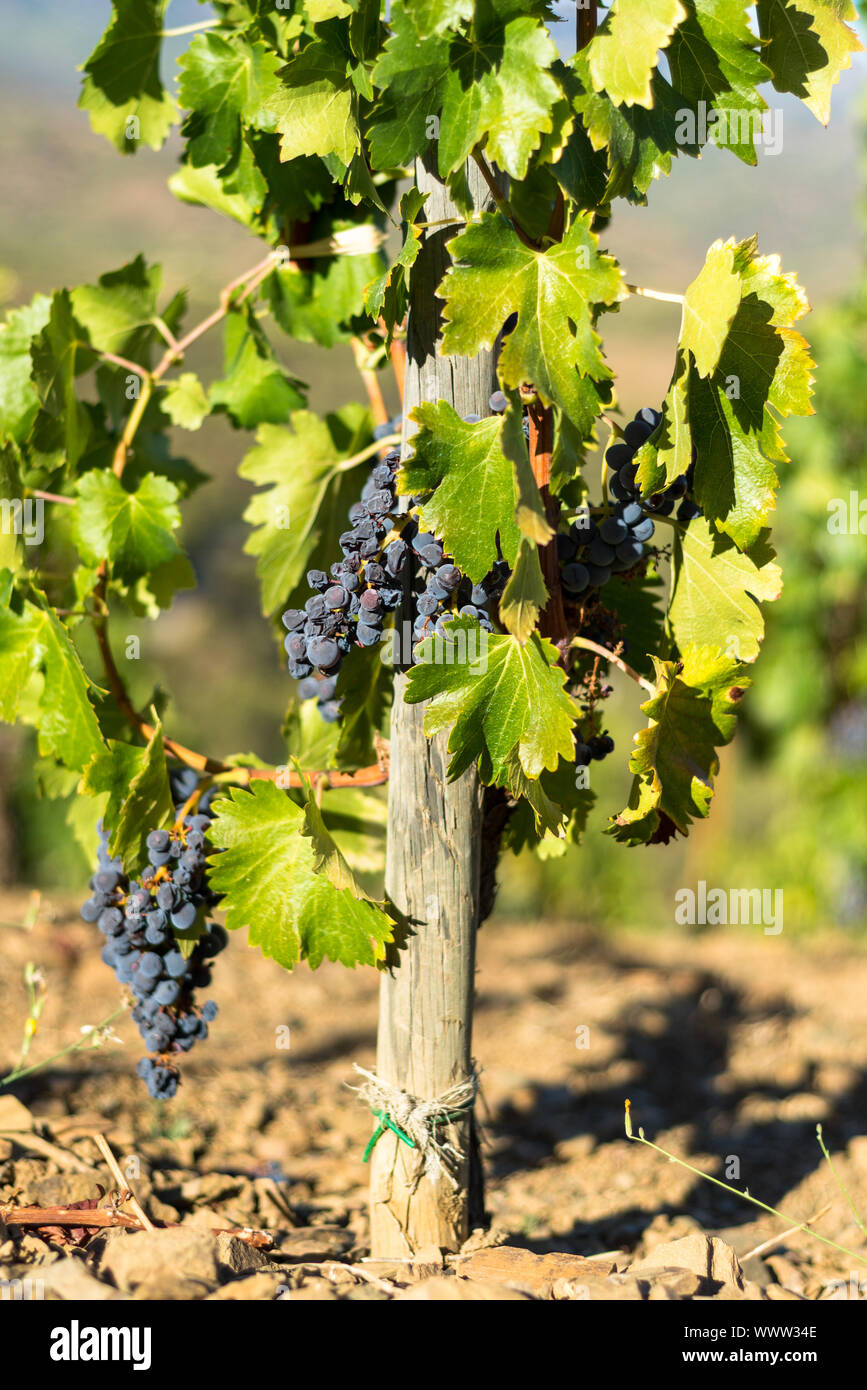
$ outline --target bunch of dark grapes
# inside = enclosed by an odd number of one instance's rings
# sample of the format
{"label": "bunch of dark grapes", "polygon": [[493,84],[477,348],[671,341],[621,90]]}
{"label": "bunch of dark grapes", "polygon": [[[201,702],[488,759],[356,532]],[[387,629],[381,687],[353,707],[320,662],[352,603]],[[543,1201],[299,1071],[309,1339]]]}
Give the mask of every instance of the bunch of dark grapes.
{"label": "bunch of dark grapes", "polygon": [[413,642],[417,643],[434,633],[444,636],[449,625],[458,617],[473,617],[484,630],[493,632],[494,628],[488,612],[489,603],[502,591],[508,576],[508,566],[498,561],[490,576],[475,586],[443,551],[442,545],[432,533],[418,533],[411,522],[410,543],[417,560],[416,579],[413,596],[414,613]]}
{"label": "bunch of dark grapes", "polygon": [[[393,534],[398,513],[396,478],[401,459],[398,449],[374,465],[358,501],[348,511],[351,528],[338,538],[343,559],[332,565],[330,575],[316,569],[308,572],[307,579],[312,592],[303,609],[290,609],[283,614],[290,675],[299,680],[298,693],[302,700],[316,697],[319,712],[328,723],[340,717],[340,702],[336,697],[337,679],[342,662],[353,646],[370,647],[381,640],[384,615],[399,608],[403,595],[402,578],[411,552],[416,559],[413,642],[417,642],[434,632],[441,634],[457,616],[474,617],[485,630],[494,631],[487,609],[505,585],[509,570],[501,562],[482,584],[473,585],[444,552],[441,542],[431,533],[421,533],[413,516],[403,522],[400,535]],[[379,429],[382,436],[400,425],[394,421]]]}
{"label": "bunch of dark grapes", "polygon": [[587,766],[591,761],[602,760],[613,752],[615,747],[614,740],[606,733],[589,736],[586,742],[577,741],[574,762],[577,767]]}
{"label": "bunch of dark grapes", "polygon": [[[171,1059],[208,1036],[208,1024],[218,1013],[213,1000],[196,1009],[194,992],[211,984],[210,960],[228,944],[224,928],[211,922],[186,957],[178,947],[173,930],[187,932],[218,900],[207,884],[207,832],[211,818],[205,806],[196,814],[186,816],[169,830],[156,828],[147,837],[149,864],[137,882],[124,875],[122,861],[108,857],[108,837],[100,824],[99,868],[90,880],[91,896],[80,909],[84,921],[95,922],[107,940],[101,958],[137,998],[131,1014],[151,1055],[140,1060],[136,1070],[153,1097],[167,1100],[176,1094],[180,1074]],[[187,784],[184,778],[175,794]]]}
{"label": "bunch of dark grapes", "polygon": [[402,597],[401,574],[406,561],[407,545],[399,536],[388,541],[397,511],[395,480],[401,459],[396,449],[373,467],[359,499],[348,511],[351,528],[338,538],[343,559],[332,565],[330,574],[313,569],[306,576],[312,592],[303,609],[288,609],[283,615],[290,674],[299,681],[299,696],[303,699],[316,697],[322,718],[331,723],[339,718],[339,702],[335,697],[337,678],[343,659],[355,646],[368,647],[380,641],[384,614],[398,607]]}
{"label": "bunch of dark grapes", "polygon": [[561,581],[566,599],[576,598],[587,590],[604,586],[613,574],[630,570],[644,557],[646,543],[654,536],[654,524],[644,513],[638,501],[615,504],[607,516],[597,522],[586,512],[573,523],[569,531],[558,535],[557,544],[561,567]]}
{"label": "bunch of dark grapes", "polygon": [[567,598],[577,598],[586,591],[603,587],[614,574],[629,571],[642,560],[655,531],[653,516],[669,516],[679,501],[677,519],[686,525],[701,511],[687,494],[693,485],[695,449],[690,468],[663,491],[643,499],[637,484],[634,456],[659,425],[663,416],[653,408],[643,408],[626,427],[623,439],[610,446],[605,460],[612,474],[608,484],[615,503],[607,515],[597,521],[586,512],[574,522],[568,532],[560,534],[557,539],[563,589]]}
{"label": "bunch of dark grapes", "polygon": [[670,515],[678,503],[677,519],[687,525],[701,510],[687,494],[693,488],[696,454],[694,445],[690,467],[665,489],[642,499],[636,480],[637,468],[633,457],[659,426],[663,417],[658,410],[648,407],[639,411],[625,429],[623,438],[610,446],[606,454],[606,463],[612,474],[608,484],[613,497],[622,505],[638,503],[646,513],[664,516]]}

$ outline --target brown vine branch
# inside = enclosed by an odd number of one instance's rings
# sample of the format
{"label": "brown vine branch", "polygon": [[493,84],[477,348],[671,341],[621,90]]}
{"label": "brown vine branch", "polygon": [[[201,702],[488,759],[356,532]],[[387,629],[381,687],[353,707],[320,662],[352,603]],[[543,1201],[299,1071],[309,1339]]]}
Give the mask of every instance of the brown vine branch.
{"label": "brown vine branch", "polygon": [[65,1206],[47,1207],[12,1207],[0,1206],[0,1216],[6,1225],[23,1226],[71,1226],[85,1229],[94,1228],[121,1227],[136,1230],[145,1229],[138,1218],[110,1208],[77,1208]]}
{"label": "brown vine branch", "polygon": [[366,365],[369,353],[369,348],[359,337],[353,337],[351,342],[355,363],[363,382],[369,401],[374,420],[377,425],[387,424],[391,418],[383,396],[377,373]]}
{"label": "brown vine branch", "polygon": [[[146,1226],[140,1218],[120,1211],[113,1207],[95,1208],[64,1206],[39,1207],[35,1206],[20,1207],[0,1205],[0,1217],[6,1225],[22,1227],[61,1226],[79,1228],[85,1230],[118,1227],[133,1230],[178,1228],[179,1223],[151,1223]],[[269,1248],[273,1243],[273,1235],[268,1231],[249,1228],[212,1228],[212,1234],[229,1234],[256,1248]]]}
{"label": "brown vine branch", "polygon": [[[405,340],[397,338],[393,336],[389,345],[389,354],[394,373],[402,409],[404,400],[407,350]],[[386,337],[388,331],[384,320],[380,318],[378,324]]]}
{"label": "brown vine branch", "polygon": [[652,696],[656,694],[656,688],[650,681],[643,677],[629,665],[619,656],[604,646],[584,637],[577,636],[572,639],[571,645],[591,652],[603,658],[616,666]]}
{"label": "brown vine branch", "polygon": [[553,409],[536,402],[528,408],[530,462],[545,510],[545,516],[554,533],[550,542],[539,549],[543,577],[549,594],[548,602],[541,616],[540,631],[556,643],[565,642],[568,637],[568,627],[563,604],[560,569],[556,538],[559,522],[560,502],[550,491],[550,483],[553,443]]}
{"label": "brown vine branch", "polygon": [[500,188],[493,172],[487,163],[480,149],[475,149],[472,153],[472,157],[483,176],[497,208],[510,222],[519,238],[526,246],[534,246],[532,239],[520,225],[508,200]]}
{"label": "brown vine branch", "polygon": [[94,1132],[91,1137],[99,1150],[114,1180],[118,1185],[118,1192],[127,1194],[123,1200],[127,1201],[132,1208],[135,1215],[146,1229],[151,1230],[157,1229],[142,1207],[121,1171],[116,1158],[104,1135],[98,1132]]}
{"label": "brown vine branch", "polygon": [[577,47],[579,51],[587,45],[596,33],[598,22],[597,5],[595,0],[589,0],[589,4],[578,0],[577,7]]}

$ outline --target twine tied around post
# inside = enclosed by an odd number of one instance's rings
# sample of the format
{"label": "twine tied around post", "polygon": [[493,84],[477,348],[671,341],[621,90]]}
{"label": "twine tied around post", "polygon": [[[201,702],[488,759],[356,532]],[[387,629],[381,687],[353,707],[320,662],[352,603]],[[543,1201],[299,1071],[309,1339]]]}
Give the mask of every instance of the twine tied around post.
{"label": "twine tied around post", "polygon": [[395,1134],[399,1141],[418,1151],[418,1161],[412,1184],[413,1191],[423,1175],[434,1182],[445,1175],[456,1188],[459,1182],[458,1173],[467,1156],[463,1151],[449,1141],[440,1139],[437,1132],[439,1126],[464,1119],[472,1109],[479,1089],[479,1073],[474,1063],[471,1075],[433,1099],[421,1100],[384,1081],[374,1073],[354,1064],[354,1070],[365,1079],[362,1085],[354,1088],[379,1122],[365,1149],[363,1162],[367,1162],[377,1142],[387,1130]]}

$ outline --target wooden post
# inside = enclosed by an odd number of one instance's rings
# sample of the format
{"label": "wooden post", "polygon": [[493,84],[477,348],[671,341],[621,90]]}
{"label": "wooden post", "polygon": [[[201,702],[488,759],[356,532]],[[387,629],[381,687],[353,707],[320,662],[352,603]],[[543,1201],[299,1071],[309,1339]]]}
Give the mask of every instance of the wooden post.
{"label": "wooden post", "polygon": [[[402,702],[406,676],[395,676],[391,737],[386,887],[391,899],[412,922],[414,933],[393,974],[382,977],[376,1073],[386,1082],[422,1099],[433,1099],[469,1075],[472,1063],[472,1019],[476,933],[478,925],[482,790],[474,768],[450,785],[446,782],[446,734],[429,741],[423,733],[423,707]],[[479,1200],[480,1169],[471,1173],[474,1130],[470,1117],[441,1128],[441,1135],[468,1156],[454,1186],[446,1176],[434,1181],[425,1177],[412,1189],[417,1155],[388,1130],[377,1142],[371,1158],[371,1249],[377,1257],[405,1257],[428,1245],[455,1251],[467,1236],[471,1189]],[[489,414],[489,397],[496,383],[493,353],[485,351],[473,358],[441,357],[438,352],[441,306],[434,293],[449,263],[446,245],[460,225],[428,230],[411,275],[404,416],[421,401],[447,400],[459,414]],[[416,165],[417,187],[429,193],[423,215],[427,222],[460,217],[445,188],[435,174],[435,156]],[[492,198],[478,169],[470,162],[467,173],[475,207],[488,207]],[[413,426],[404,420],[404,452]]]}

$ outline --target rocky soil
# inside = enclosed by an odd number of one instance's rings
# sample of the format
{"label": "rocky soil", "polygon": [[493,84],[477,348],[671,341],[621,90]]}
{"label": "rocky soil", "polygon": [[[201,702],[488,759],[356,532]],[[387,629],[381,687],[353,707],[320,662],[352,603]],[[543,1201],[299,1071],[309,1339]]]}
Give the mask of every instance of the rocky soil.
{"label": "rocky soil", "polygon": [[[854,1295],[867,1275],[867,1240],[816,1143],[817,1123],[857,1211],[867,1214],[867,949],[840,937],[799,945],[741,928],[689,937],[597,936],[571,924],[503,925],[491,922],[480,937],[476,1050],[482,1069],[489,1221],[456,1257],[428,1249],[402,1265],[369,1259],[363,1154],[371,1122],[352,1092],[353,1064],[374,1065],[377,989],[374,974],[329,966],[288,976],[236,937],[217,964],[212,995],[221,1007],[209,1040],[187,1056],[177,1100],[159,1106],[133,1074],[141,1052],[135,1028],[124,1016],[113,1025],[121,1040],[59,1060],[0,1093],[0,1279],[23,1281],[12,1289],[52,1299],[371,1299],[375,1300],[630,1299],[827,1299]],[[49,1057],[118,1007],[118,986],[100,961],[98,933],[77,920],[74,902],[43,901],[35,928],[24,930],[28,895],[9,891],[0,900],[0,1069],[7,1072],[17,1058],[28,1007],[22,971],[29,960],[41,967],[49,989],[29,1061]],[[786,1220],[767,1215],[624,1135],[625,1097],[649,1141],[781,1210]],[[153,1230],[129,1228],[140,1223],[92,1136],[103,1134]],[[842,1254],[794,1227],[812,1217],[818,1233],[854,1252]],[[78,1217],[32,1212],[84,1203]]]}

